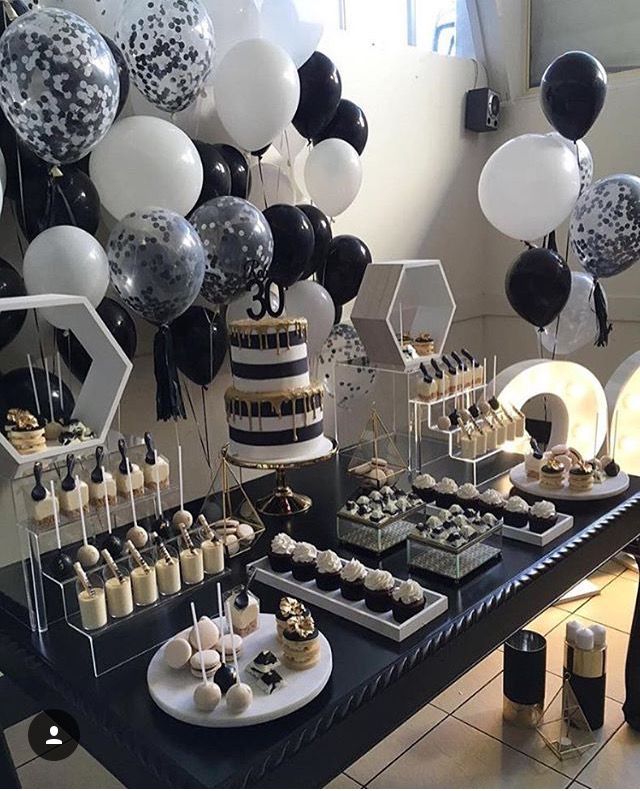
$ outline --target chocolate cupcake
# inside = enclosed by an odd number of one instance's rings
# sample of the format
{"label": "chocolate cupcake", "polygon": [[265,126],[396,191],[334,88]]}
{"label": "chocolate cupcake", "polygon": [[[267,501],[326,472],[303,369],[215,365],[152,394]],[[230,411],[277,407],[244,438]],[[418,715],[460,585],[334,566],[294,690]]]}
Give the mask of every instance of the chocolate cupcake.
{"label": "chocolate cupcake", "polygon": [[530,508],[529,521],[529,527],[530,531],[539,534],[543,533],[550,529],[556,524],[558,517],[554,504],[548,501],[543,500],[537,502]]}
{"label": "chocolate cupcake", "polygon": [[328,591],[332,591],[337,590],[340,586],[340,573],[342,570],[342,563],[338,555],[333,550],[326,550],[318,553],[316,562],[317,566],[316,571],[316,584],[321,590]]}
{"label": "chocolate cupcake", "polygon": [[477,487],[470,483],[465,483],[459,487],[456,493],[456,501],[464,508],[479,509],[480,497]]}
{"label": "chocolate cupcake", "polygon": [[499,519],[504,517],[504,507],[506,503],[505,499],[497,490],[490,488],[483,492],[479,497],[479,510],[485,513],[490,513]]}
{"label": "chocolate cupcake", "polygon": [[343,597],[350,601],[359,601],[364,598],[365,594],[364,582],[367,574],[367,571],[363,564],[353,558],[344,565],[340,574],[340,589]]}
{"label": "chocolate cupcake", "polygon": [[434,477],[426,473],[417,476],[413,482],[412,487],[414,492],[426,503],[433,502],[435,498],[435,491],[436,481]]}
{"label": "chocolate cupcake", "polygon": [[504,517],[506,524],[515,527],[522,528],[526,526],[529,518],[529,507],[525,500],[517,496],[512,496],[507,500],[504,511]]}
{"label": "chocolate cupcake", "polygon": [[436,503],[439,508],[448,508],[455,502],[458,489],[456,482],[453,479],[445,477],[435,485],[434,490]]}
{"label": "chocolate cupcake", "polygon": [[293,551],[292,558],[292,572],[295,579],[299,581],[309,581],[315,578],[316,566],[317,550],[315,546],[306,542],[297,542]]}
{"label": "chocolate cupcake", "polygon": [[285,533],[278,533],[272,540],[268,552],[268,558],[272,569],[279,573],[290,572],[292,568],[293,552],[297,542]]}
{"label": "chocolate cupcake", "polygon": [[368,572],[364,582],[365,594],[365,603],[368,609],[374,612],[384,613],[392,610],[392,594],[395,583],[393,576],[390,572],[380,569],[375,569]]}
{"label": "chocolate cupcake", "polygon": [[406,580],[399,587],[395,588],[392,594],[392,609],[394,620],[401,624],[423,610],[426,602],[423,589],[418,583],[413,580]]}

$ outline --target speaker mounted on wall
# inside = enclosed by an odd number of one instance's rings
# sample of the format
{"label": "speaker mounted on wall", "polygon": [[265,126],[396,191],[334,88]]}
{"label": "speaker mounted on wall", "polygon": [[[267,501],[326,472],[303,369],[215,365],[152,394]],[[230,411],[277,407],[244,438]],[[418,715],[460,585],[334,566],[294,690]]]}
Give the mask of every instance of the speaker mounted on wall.
{"label": "speaker mounted on wall", "polygon": [[498,128],[501,103],[499,94],[489,88],[479,88],[467,91],[466,100],[465,128],[471,131],[479,132],[485,132],[496,131]]}

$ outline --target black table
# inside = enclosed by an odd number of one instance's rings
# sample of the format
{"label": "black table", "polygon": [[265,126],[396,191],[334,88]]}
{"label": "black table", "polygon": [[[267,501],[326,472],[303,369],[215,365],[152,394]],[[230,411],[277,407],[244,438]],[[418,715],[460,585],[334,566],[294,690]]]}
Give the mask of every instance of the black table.
{"label": "black table", "polygon": [[[302,710],[269,724],[238,730],[212,731],[175,722],[156,708],[146,690],[145,673],[151,654],[147,653],[95,680],[67,625],[55,623],[46,635],[34,635],[11,617],[0,617],[0,669],[48,708],[64,708],[80,722],[83,745],[127,786],[186,787],[262,786],[321,787],[429,701],[582,578],[632,542],[640,532],[640,479],[633,479],[628,493],[604,502],[574,504],[575,527],[544,550],[505,539],[502,560],[458,588],[441,583],[428,584],[449,596],[449,613],[399,644],[315,608],[316,621],[333,646],[335,672],[323,693]],[[290,476],[294,485],[314,498],[314,509],[288,526],[296,538],[310,540],[320,548],[336,547],[335,512],[355,485],[345,477],[343,460],[333,460]],[[628,724],[640,730],[640,609],[637,605],[629,648],[628,697],[624,710]],[[383,566],[399,576],[407,577],[403,547],[383,558]],[[254,586],[266,612],[275,608],[279,594],[263,585]],[[175,631],[188,624],[187,603],[168,616]],[[283,527],[275,522],[252,552],[253,557],[263,556],[269,536]],[[254,497],[267,493],[273,478],[255,481],[247,488]],[[508,492],[508,478],[493,484]],[[371,564],[372,558],[362,554],[361,559]],[[243,570],[234,568],[235,579]]]}

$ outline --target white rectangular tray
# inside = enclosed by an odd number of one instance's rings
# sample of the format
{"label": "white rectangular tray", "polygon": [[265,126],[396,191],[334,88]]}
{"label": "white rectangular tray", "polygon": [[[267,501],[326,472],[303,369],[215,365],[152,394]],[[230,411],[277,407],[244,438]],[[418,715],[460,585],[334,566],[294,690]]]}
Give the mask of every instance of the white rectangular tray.
{"label": "white rectangular tray", "polygon": [[504,524],[502,533],[504,537],[538,546],[544,546],[556,539],[572,527],[574,523],[574,518],[570,515],[558,513],[558,520],[555,525],[546,531],[540,534],[535,533],[529,530],[528,527],[522,528],[515,527]]}
{"label": "white rectangular tray", "polygon": [[[340,591],[323,591],[316,586],[315,581],[303,582],[294,579],[290,573],[276,573],[271,569],[267,556],[246,566],[248,570],[255,569],[255,580],[302,599],[307,602],[398,642],[402,641],[448,610],[448,600],[445,596],[424,588],[426,603],[422,611],[401,624],[395,622],[391,613],[376,613],[367,609],[363,601],[351,602],[342,597]],[[398,585],[403,581],[396,578]]]}

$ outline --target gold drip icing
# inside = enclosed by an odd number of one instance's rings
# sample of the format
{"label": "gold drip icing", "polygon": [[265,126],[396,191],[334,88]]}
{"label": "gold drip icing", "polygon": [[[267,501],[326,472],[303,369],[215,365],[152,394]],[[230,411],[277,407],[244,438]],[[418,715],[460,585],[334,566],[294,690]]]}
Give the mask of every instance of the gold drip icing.
{"label": "gold drip icing", "polygon": [[308,323],[305,318],[296,318],[280,317],[265,319],[257,322],[249,319],[241,319],[230,323],[229,328],[230,340],[236,342],[241,348],[243,340],[249,342],[252,336],[258,336],[259,340],[260,350],[268,349],[268,340],[275,332],[277,354],[281,352],[280,333],[286,333],[286,349],[289,350],[291,346],[291,335],[301,335],[306,343]]}
{"label": "gold drip icing", "polygon": [[[284,404],[293,403],[302,399],[305,406],[305,421],[308,421],[308,413],[312,411],[315,417],[322,404],[322,397],[324,389],[323,384],[312,384],[302,388],[292,389],[285,389],[273,392],[257,393],[248,393],[233,387],[228,388],[225,394],[225,403],[227,418],[232,421],[242,417],[242,404],[246,405],[248,415],[250,419],[250,431],[252,424],[252,408],[253,404],[258,404],[258,428],[262,431],[262,404],[269,404],[276,416],[281,418]],[[297,429],[295,423],[296,415],[292,405],[294,435],[297,440]]]}

